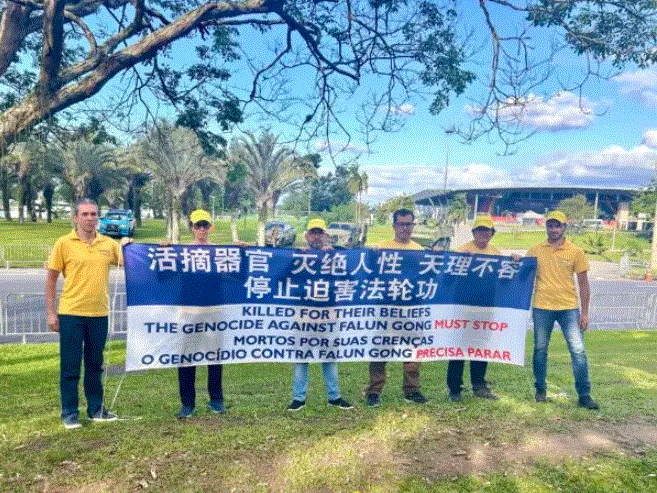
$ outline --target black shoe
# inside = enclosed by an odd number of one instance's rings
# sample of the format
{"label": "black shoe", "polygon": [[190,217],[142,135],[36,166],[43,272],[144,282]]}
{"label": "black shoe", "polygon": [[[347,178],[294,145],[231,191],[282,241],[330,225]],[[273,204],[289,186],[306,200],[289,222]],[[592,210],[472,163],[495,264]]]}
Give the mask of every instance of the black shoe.
{"label": "black shoe", "polygon": [[538,391],[535,394],[535,401],[539,403],[543,403],[547,402],[547,397],[546,392],[542,392]]}
{"label": "black shoe", "polygon": [[429,401],[428,400],[427,398],[422,395],[419,391],[416,391],[405,395],[405,398],[406,402],[420,404],[424,404]]}
{"label": "black shoe", "polygon": [[481,387],[473,388],[473,395],[480,398],[495,400],[499,400],[499,398],[496,394],[492,393],[488,387],[487,386],[483,386]]}
{"label": "black shoe", "polygon": [[589,410],[597,410],[599,409],[599,405],[589,396],[583,396],[578,399],[578,405],[579,407],[583,407]]}
{"label": "black shoe", "polygon": [[380,406],[380,398],[378,394],[373,393],[369,393],[366,397],[366,403],[368,407],[376,407]]}
{"label": "black shoe", "polygon": [[305,406],[306,402],[305,401],[293,400],[289,406],[287,407],[287,411],[293,412],[301,409]]}
{"label": "black shoe", "polygon": [[450,391],[448,395],[448,398],[450,402],[456,403],[461,401],[461,392],[452,392]]}
{"label": "black shoe", "polygon": [[332,406],[337,407],[341,409],[353,409],[353,405],[347,401],[342,398],[338,398],[338,399],[328,401],[328,404]]}

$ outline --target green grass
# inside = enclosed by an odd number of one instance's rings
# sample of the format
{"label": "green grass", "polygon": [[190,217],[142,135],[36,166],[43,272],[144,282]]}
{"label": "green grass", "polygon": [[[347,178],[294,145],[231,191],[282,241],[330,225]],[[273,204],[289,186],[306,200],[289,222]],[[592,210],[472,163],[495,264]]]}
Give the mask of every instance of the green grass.
{"label": "green grass", "polygon": [[[57,238],[71,231],[71,222],[67,220],[56,220],[49,224],[41,222],[18,224],[14,222],[0,221],[0,245],[53,245]],[[492,241],[499,249],[508,249],[525,250],[545,239],[545,233],[541,231],[520,231],[514,232],[497,232]],[[651,248],[648,240],[636,237],[633,233],[617,232],[615,242],[615,252],[606,251],[603,256],[588,255],[591,260],[608,260],[617,261],[630,243],[643,250]],[[166,232],[163,220],[145,219],[141,227],[137,229],[134,239],[138,242],[157,243],[165,238]],[[238,236],[243,241],[254,243],[257,235],[257,217],[252,215],[237,221]],[[392,237],[394,233],[390,224],[383,225],[374,224],[368,228],[367,245],[371,245]],[[11,253],[13,265],[23,265],[27,260],[32,265],[46,259],[41,251],[22,249]],[[222,244],[231,243],[230,221],[218,219],[210,237],[212,243]],[[290,222],[297,230],[297,246],[303,245],[304,220],[286,216],[280,219]],[[185,227],[181,227],[181,244],[191,241],[191,232]],[[612,243],[611,232],[603,231],[606,244],[610,249]],[[576,244],[583,245],[584,235],[569,236]],[[426,238],[418,240],[423,244],[431,244],[432,240]]]}
{"label": "green grass", "polygon": [[594,397],[603,404],[600,413],[576,408],[569,357],[560,335],[555,335],[551,348],[548,375],[550,404],[533,403],[531,368],[491,363],[487,377],[502,400],[495,402],[474,399],[466,392],[462,404],[447,403],[445,387],[445,362],[422,364],[421,384],[431,403],[421,406],[405,404],[400,390],[401,364],[390,364],[382,408],[366,409],[360,392],[367,379],[366,363],[346,363],[339,365],[342,395],[356,404],[354,411],[327,408],[320,368],[311,364],[308,407],[294,414],[284,411],[290,399],[292,364],[241,364],[224,366],[224,390],[228,413],[220,417],[206,410],[205,369],[197,371],[197,416],[182,423],[173,417],[179,407],[176,371],[161,370],[127,374],[123,380],[117,368],[123,363],[125,342],[110,342],[105,356],[113,370],[106,383],[108,404],[120,386],[114,408],[125,420],[103,425],[84,422],[80,430],[65,431],[58,420],[58,348],[55,344],[0,345],[0,492],[64,491],[117,492],[149,490],[159,492],[433,492],[644,492],[657,490],[657,440],[654,433],[657,417],[657,332],[591,332],[587,338]]}

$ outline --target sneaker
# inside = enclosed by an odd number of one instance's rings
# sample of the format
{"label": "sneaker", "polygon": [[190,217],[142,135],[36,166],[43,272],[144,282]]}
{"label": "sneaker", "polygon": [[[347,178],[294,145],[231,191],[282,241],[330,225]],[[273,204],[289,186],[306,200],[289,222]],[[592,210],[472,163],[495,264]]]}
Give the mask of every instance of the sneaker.
{"label": "sneaker", "polygon": [[579,407],[583,407],[589,410],[597,410],[599,409],[599,405],[589,396],[583,396],[585,397],[580,397],[578,400],[578,405]]}
{"label": "sneaker", "polygon": [[329,400],[328,403],[329,405],[337,407],[341,409],[353,409],[353,405],[347,401],[342,398],[340,398],[333,400]]}
{"label": "sneaker", "polygon": [[288,411],[292,412],[297,411],[305,407],[306,402],[305,401],[293,400],[289,406],[287,407],[287,411]]}
{"label": "sneaker", "polygon": [[180,409],[176,416],[179,419],[184,419],[188,418],[192,416],[194,412],[194,407],[190,406],[187,406],[183,405]]}
{"label": "sneaker", "polygon": [[78,414],[71,414],[62,418],[62,423],[65,429],[73,429],[81,427],[81,424],[78,417]]}
{"label": "sneaker", "polygon": [[448,395],[449,402],[450,401],[454,403],[462,401],[461,400],[461,392],[452,392],[450,391]]}
{"label": "sneaker", "polygon": [[109,411],[102,405],[101,408],[91,417],[91,421],[104,422],[108,422],[115,421],[119,418],[116,414]]}
{"label": "sneaker", "polygon": [[428,400],[427,398],[422,395],[420,391],[416,391],[405,395],[405,398],[406,402],[420,404],[424,404],[429,401]]}
{"label": "sneaker", "polygon": [[224,406],[223,401],[219,400],[211,400],[208,405],[210,410],[214,413],[218,413],[221,414],[225,413],[225,409]]}
{"label": "sneaker", "polygon": [[486,386],[482,386],[484,387],[473,388],[473,395],[480,398],[495,400],[499,400],[499,398],[496,394],[492,393],[490,389]]}
{"label": "sneaker", "polygon": [[377,407],[381,404],[379,395],[374,393],[368,393],[366,397],[366,403],[368,407]]}
{"label": "sneaker", "polygon": [[547,402],[547,397],[546,392],[542,392],[538,391],[535,394],[535,401],[539,403],[543,403]]}

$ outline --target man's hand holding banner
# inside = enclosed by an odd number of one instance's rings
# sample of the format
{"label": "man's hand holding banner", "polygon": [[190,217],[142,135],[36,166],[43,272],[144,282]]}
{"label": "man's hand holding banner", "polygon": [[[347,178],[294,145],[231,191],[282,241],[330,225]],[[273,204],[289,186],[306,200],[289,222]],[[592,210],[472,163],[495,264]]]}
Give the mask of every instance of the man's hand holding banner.
{"label": "man's hand holding banner", "polygon": [[401,250],[344,250],[324,251],[225,246],[130,244],[124,248],[128,313],[127,370],[225,363],[254,362],[391,361],[418,361],[456,359],[496,361],[524,365],[525,339],[536,266],[534,257],[515,262],[507,257],[444,252]]}

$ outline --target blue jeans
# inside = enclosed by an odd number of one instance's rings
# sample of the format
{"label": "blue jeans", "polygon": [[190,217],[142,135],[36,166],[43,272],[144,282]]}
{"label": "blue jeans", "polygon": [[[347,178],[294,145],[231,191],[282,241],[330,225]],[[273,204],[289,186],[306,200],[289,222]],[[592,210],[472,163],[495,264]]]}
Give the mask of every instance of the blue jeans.
{"label": "blue jeans", "polygon": [[590,395],[590,385],[587,357],[585,351],[583,335],[579,327],[579,309],[553,310],[548,310],[533,308],[534,337],[533,368],[536,392],[546,392],[547,357],[550,338],[555,322],[560,326],[570,354],[576,390],[580,398]]}
{"label": "blue jeans", "polygon": [[[294,374],[292,386],[293,388],[293,399],[305,402],[308,384],[308,363],[296,363],[294,366]],[[339,389],[337,364],[333,362],[322,363],[322,368],[328,400],[335,400],[341,397]]]}

